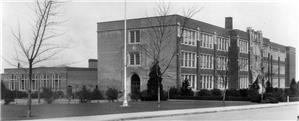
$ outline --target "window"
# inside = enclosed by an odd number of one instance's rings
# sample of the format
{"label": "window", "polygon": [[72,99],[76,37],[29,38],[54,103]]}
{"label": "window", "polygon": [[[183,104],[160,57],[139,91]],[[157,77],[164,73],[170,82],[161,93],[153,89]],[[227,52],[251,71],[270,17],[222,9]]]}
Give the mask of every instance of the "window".
{"label": "window", "polygon": [[201,78],[202,89],[213,89],[214,85],[214,83],[213,79],[214,79],[212,75],[202,75]]}
{"label": "window", "polygon": [[227,62],[228,58],[223,56],[219,56],[218,58],[217,56],[217,69],[220,70],[226,70],[228,65],[227,66]]}
{"label": "window", "polygon": [[130,34],[129,33],[130,39],[130,44],[136,44],[140,43],[140,30],[133,30],[129,32]]}
{"label": "window", "polygon": [[229,42],[230,42],[228,38],[226,38],[218,36],[219,37],[216,37],[217,50],[224,51],[228,51],[229,45],[230,45]]}
{"label": "window", "polygon": [[16,80],[16,75],[12,74],[11,76],[10,85],[10,90],[15,90]]}
{"label": "window", "polygon": [[196,60],[196,53],[194,52],[184,51],[180,52],[183,54],[181,54],[183,58],[182,59],[182,66],[181,64],[182,67],[195,68],[196,66],[196,62],[195,64]]}
{"label": "window", "polygon": [[22,74],[21,79],[21,90],[25,90],[25,76],[26,75]]}
{"label": "window", "polygon": [[[217,78],[218,79],[218,85],[217,85],[218,89],[224,89],[225,86],[226,85],[226,88],[228,88],[228,83],[224,82],[227,81],[227,77],[225,75],[218,75]],[[226,84],[225,83],[226,83]]]}
{"label": "window", "polygon": [[248,65],[249,67],[248,63],[248,59],[244,58],[239,58],[239,63],[240,71],[248,71]]}
{"label": "window", "polygon": [[130,60],[129,65],[140,65],[141,58],[140,57],[140,53],[136,52],[133,52],[129,54],[130,56]]}
{"label": "window", "polygon": [[248,42],[245,40],[241,40],[241,38],[238,42],[238,46],[240,51],[240,53],[248,53]]}
{"label": "window", "polygon": [[195,46],[196,46],[197,38],[196,39],[197,35],[197,32],[193,30],[188,30],[190,29],[186,30],[188,29],[184,30],[183,35],[183,41],[181,43],[186,45]]}
{"label": "window", "polygon": [[189,87],[193,88],[191,89],[196,89],[197,86],[196,81],[196,75],[194,74],[183,74],[181,75],[182,79],[181,78],[182,82],[185,81],[186,78],[189,82]]}
{"label": "window", "polygon": [[201,41],[201,47],[210,49],[214,49],[214,40],[213,35],[204,33],[201,33],[201,39],[202,43]]}
{"label": "window", "polygon": [[200,67],[201,65],[201,68],[206,69],[213,69],[214,67],[214,56],[207,54],[201,54],[200,57],[202,61],[201,61],[200,65],[201,63]]}
{"label": "window", "polygon": [[249,79],[247,75],[242,75],[244,76],[240,76],[239,85],[240,89],[244,89],[249,87]]}

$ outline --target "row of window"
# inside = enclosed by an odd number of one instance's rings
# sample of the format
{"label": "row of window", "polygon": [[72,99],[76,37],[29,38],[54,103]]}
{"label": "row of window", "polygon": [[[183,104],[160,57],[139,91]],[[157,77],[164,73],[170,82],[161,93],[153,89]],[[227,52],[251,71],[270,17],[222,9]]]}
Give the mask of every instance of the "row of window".
{"label": "row of window", "polygon": [[[42,80],[32,80],[31,83],[31,88],[33,91],[44,88],[50,88],[60,90],[61,86],[61,80],[44,80],[40,79]],[[21,79],[23,80],[10,80],[8,84],[9,84],[9,89],[12,90],[25,90],[29,88],[29,83],[28,81],[30,80],[25,80]]]}
{"label": "row of window", "polygon": [[[213,89],[214,87],[214,76],[212,75],[201,75],[200,78],[201,84],[201,88],[204,89]],[[196,79],[196,75],[194,74],[182,74],[182,81],[183,81],[187,79],[189,82],[191,88],[195,89],[197,88]],[[218,82],[216,86],[219,89],[224,89],[225,87],[228,88],[228,81],[226,76],[218,75],[217,78],[217,82]],[[249,81],[248,76],[243,75],[243,76],[240,77],[239,82],[240,82],[239,85],[240,89],[250,88],[249,87]]]}
{"label": "row of window", "polygon": [[[60,89],[59,85],[60,81],[60,76],[59,74],[41,74],[37,75],[38,74],[33,74],[32,76],[31,89],[34,90],[38,89],[39,87],[44,88],[42,87],[51,88],[58,88]],[[17,89],[18,90],[24,90],[28,88],[29,87],[28,76],[24,74],[21,75],[19,79],[17,79],[17,75],[12,74],[10,79],[9,80],[9,89],[13,90]],[[53,77],[51,78],[50,79],[50,75]],[[50,82],[51,81],[53,82]]]}
{"label": "row of window", "polygon": [[[183,41],[180,43],[187,45],[196,46],[197,40],[199,40],[199,37],[197,32],[193,30],[189,30],[185,29],[183,33]],[[213,34],[201,33],[201,38],[202,42],[201,42],[200,46],[204,48],[214,49],[214,44],[215,42]],[[228,49],[230,45],[230,41],[228,38],[217,36],[216,39],[217,50],[224,51],[228,51]],[[140,42],[140,30],[131,30],[133,31],[129,31],[129,40],[130,44],[139,44]],[[241,53],[248,53],[248,42],[244,40],[239,40],[238,43],[239,48]]]}
{"label": "row of window", "polygon": [[182,53],[181,51],[182,57],[181,66],[184,67],[196,68],[196,53],[194,52],[183,51]]}

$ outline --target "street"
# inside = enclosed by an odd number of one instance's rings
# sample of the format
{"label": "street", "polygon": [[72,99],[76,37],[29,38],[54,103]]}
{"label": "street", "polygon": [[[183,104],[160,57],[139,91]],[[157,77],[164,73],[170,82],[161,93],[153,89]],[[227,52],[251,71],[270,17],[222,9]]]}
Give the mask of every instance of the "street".
{"label": "street", "polygon": [[177,116],[163,117],[154,118],[136,119],[139,121],[146,121],[161,120],[166,121],[181,120],[179,121],[186,120],[195,120],[199,121],[206,120],[280,120],[278,121],[285,120],[296,120],[297,115],[299,112],[298,113],[299,106],[297,105],[289,105],[287,106],[283,106],[268,108],[253,109],[249,110],[234,111],[220,112],[212,113],[198,114],[194,114]]}

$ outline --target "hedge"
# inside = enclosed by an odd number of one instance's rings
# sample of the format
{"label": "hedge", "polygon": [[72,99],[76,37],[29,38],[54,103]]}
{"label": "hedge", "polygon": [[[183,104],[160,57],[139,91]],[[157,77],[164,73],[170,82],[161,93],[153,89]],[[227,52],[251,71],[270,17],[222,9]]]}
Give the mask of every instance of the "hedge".
{"label": "hedge", "polygon": [[[223,99],[222,96],[177,96],[173,98],[175,99],[190,100],[221,100]],[[247,97],[239,97],[227,96],[225,100],[228,101],[248,101],[251,100]]]}

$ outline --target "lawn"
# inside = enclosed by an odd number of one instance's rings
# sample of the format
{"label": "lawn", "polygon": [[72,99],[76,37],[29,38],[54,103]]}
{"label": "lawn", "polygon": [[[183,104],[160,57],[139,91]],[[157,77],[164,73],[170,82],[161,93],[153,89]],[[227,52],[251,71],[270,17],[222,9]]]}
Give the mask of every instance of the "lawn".
{"label": "lawn", "polygon": [[[150,101],[144,102],[129,102],[130,107],[121,107],[121,102],[112,103],[97,103],[75,104],[50,104],[32,105],[32,116],[34,116],[29,119],[51,118],[58,117],[80,116],[97,115],[123,113],[137,112],[152,111],[165,110],[182,109],[199,108],[216,107],[223,106],[222,101],[209,101],[199,100],[197,101],[162,101],[160,109],[157,106],[157,102]],[[15,120],[28,119],[30,118],[26,118],[27,105],[16,105],[12,104],[10,105],[1,105],[1,116],[2,120]],[[242,105],[246,105],[255,104],[250,102],[240,101],[226,101],[226,106]]]}

